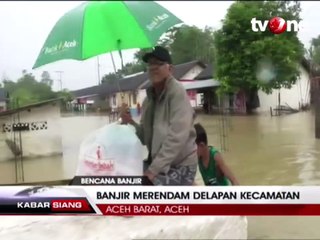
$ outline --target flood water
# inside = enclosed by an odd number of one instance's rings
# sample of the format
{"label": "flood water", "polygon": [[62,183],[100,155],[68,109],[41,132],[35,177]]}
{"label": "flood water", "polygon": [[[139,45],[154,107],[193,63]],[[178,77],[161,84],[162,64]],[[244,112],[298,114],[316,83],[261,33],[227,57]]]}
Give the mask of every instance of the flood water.
{"label": "flood water", "polygon": [[[312,112],[304,112],[295,114],[277,117],[263,116],[234,116],[224,119],[218,116],[199,115],[196,121],[202,123],[207,130],[210,143],[220,149],[226,148],[223,152],[226,161],[240,181],[241,185],[318,185],[320,181],[320,140],[316,140],[314,136],[314,116]],[[65,117],[62,122],[63,146],[63,158],[59,156],[43,159],[24,160],[24,178],[25,182],[47,181],[64,179],[74,177],[80,141],[89,133],[109,122],[106,116],[79,116],[75,117]],[[320,217],[249,217],[249,234],[250,239],[312,239],[320,239],[320,232],[317,228],[320,223]],[[0,166],[0,184],[15,183],[15,167],[13,162],[2,162]],[[226,130],[223,138],[221,135],[221,125],[224,121]],[[196,179],[200,180],[199,174]]]}

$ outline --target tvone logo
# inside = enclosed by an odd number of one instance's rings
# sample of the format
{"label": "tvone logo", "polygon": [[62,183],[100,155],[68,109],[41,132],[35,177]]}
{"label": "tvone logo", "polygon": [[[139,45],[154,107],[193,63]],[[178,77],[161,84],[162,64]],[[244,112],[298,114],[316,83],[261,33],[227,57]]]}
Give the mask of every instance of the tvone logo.
{"label": "tvone logo", "polygon": [[280,17],[274,17],[268,21],[264,21],[258,20],[254,17],[251,21],[252,31],[257,32],[265,32],[267,27],[269,28],[270,32],[271,32],[275,34],[280,34],[286,31],[288,32],[295,31],[293,32],[298,32],[301,27],[300,23],[295,20],[287,21]]}

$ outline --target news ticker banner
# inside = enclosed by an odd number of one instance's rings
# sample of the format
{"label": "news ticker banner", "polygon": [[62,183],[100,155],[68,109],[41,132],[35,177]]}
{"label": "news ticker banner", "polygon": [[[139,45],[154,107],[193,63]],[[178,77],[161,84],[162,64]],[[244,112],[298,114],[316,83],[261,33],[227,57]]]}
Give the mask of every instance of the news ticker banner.
{"label": "news ticker banner", "polygon": [[295,216],[320,216],[320,187],[298,186],[293,187],[281,186],[246,186],[230,187],[190,186],[186,187],[166,186],[68,186],[60,187],[30,186],[2,186],[0,190],[0,214],[5,215],[95,215],[118,216],[155,216],[159,215],[166,216],[218,215],[249,216]]}

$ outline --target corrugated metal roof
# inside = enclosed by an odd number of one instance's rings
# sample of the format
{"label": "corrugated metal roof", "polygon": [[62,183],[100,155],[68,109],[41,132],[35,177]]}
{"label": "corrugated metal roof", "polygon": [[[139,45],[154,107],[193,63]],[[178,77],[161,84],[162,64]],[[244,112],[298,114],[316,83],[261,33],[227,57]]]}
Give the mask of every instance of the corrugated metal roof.
{"label": "corrugated metal roof", "polygon": [[220,86],[220,83],[216,80],[212,79],[208,79],[208,80],[195,81],[185,82],[180,82],[182,83],[186,90],[198,89],[211,87],[215,87]]}
{"label": "corrugated metal roof", "polygon": [[207,66],[195,79],[201,80],[210,79],[212,78],[214,73],[214,69],[212,64],[208,64]]}

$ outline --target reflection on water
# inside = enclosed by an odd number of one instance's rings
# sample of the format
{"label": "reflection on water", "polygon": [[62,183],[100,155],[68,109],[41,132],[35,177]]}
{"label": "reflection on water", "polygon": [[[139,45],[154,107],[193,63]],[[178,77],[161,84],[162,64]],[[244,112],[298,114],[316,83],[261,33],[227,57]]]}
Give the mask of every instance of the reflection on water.
{"label": "reflection on water", "polygon": [[[55,157],[36,159],[30,159],[24,160],[23,165],[24,178],[24,182],[32,182],[47,181],[51,181],[59,179],[65,179],[64,170],[64,162],[62,156],[55,156]],[[0,162],[0,184],[12,184],[16,182],[15,165],[13,161],[6,162]]]}
{"label": "reflection on water", "polygon": [[[320,185],[320,141],[314,138],[314,118],[312,112],[304,112],[280,117],[258,116],[235,116],[230,119],[230,127],[225,138],[228,151],[224,152],[225,159],[239,179],[242,185]],[[77,165],[79,145],[82,139],[92,131],[107,123],[107,117],[102,116],[67,117],[62,120],[63,148],[64,158],[56,157],[45,159],[24,160],[25,181],[29,182],[36,181],[47,181],[73,177]],[[314,217],[296,217],[292,218],[282,217],[249,217],[249,237],[254,238],[309,238],[320,239],[320,234],[317,230],[320,218]],[[197,117],[197,121],[203,124],[207,130],[210,143],[220,149],[221,141],[219,129],[221,118],[214,116],[201,115]],[[0,183],[13,183],[15,179],[14,162],[9,162],[0,163]],[[200,175],[196,177],[200,182]]]}

